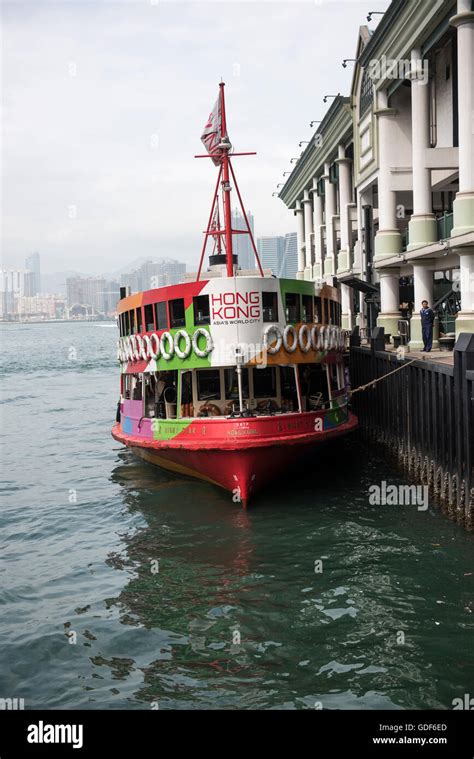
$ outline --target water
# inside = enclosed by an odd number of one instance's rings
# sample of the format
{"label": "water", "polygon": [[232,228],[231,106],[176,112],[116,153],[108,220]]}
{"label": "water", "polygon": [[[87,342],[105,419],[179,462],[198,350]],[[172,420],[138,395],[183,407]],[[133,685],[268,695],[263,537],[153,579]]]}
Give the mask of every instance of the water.
{"label": "water", "polygon": [[[452,700],[473,691],[472,537],[431,507],[424,513],[413,507],[370,506],[367,494],[370,484],[405,482],[389,465],[355,440],[343,443],[340,462],[319,462],[304,476],[292,477],[263,494],[247,514],[214,486],[158,471],[121,448],[110,436],[117,401],[118,371],[114,361],[116,328],[105,324],[4,325],[1,330],[3,474],[2,478],[0,600],[0,697],[25,698],[25,708],[200,708],[306,708],[359,709],[452,708]],[[315,561],[323,560],[323,573],[315,574]]]}

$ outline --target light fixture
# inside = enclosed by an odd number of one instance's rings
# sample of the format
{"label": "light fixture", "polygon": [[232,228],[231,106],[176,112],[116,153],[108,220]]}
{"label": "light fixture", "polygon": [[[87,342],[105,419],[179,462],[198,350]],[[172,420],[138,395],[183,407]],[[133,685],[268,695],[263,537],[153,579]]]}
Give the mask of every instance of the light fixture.
{"label": "light fixture", "polygon": [[284,183],[279,183],[278,185],[277,183],[277,188],[284,186]]}
{"label": "light fixture", "polygon": [[311,121],[310,124],[310,128],[312,128],[315,124],[319,124],[322,123],[321,120],[314,120],[316,121]]}
{"label": "light fixture", "polygon": [[385,13],[386,12],[370,11],[367,16],[367,21],[370,22],[371,22],[373,14],[374,15],[384,15]]}
{"label": "light fixture", "polygon": [[342,62],[342,67],[346,68],[348,62],[356,62],[357,59],[344,59]]}
{"label": "light fixture", "polygon": [[337,95],[325,95],[323,99],[323,102],[326,103],[329,98],[335,98],[339,97],[340,93],[337,93]]}
{"label": "light fixture", "polygon": [[291,160],[290,158],[290,163],[295,163],[300,159],[298,158],[292,158]]}
{"label": "light fixture", "polygon": [[290,171],[285,171],[287,172],[283,172],[283,176],[284,178],[287,174],[290,175],[291,173]]}
{"label": "light fixture", "polygon": [[303,144],[309,144],[309,141],[300,141],[298,145],[300,147],[302,147]]}
{"label": "light fixture", "polygon": [[273,192],[272,195],[272,197],[277,196],[280,194],[277,192]]}

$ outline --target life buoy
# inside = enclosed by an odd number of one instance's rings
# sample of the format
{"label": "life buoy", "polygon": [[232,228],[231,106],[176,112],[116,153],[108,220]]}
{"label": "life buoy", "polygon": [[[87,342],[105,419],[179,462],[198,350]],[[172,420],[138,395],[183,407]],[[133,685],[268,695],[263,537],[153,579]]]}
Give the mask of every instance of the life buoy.
{"label": "life buoy", "polygon": [[323,350],[327,351],[329,348],[329,333],[330,329],[329,326],[323,326],[322,328],[321,326],[322,346]]}
{"label": "life buoy", "polygon": [[128,362],[129,361],[133,360],[133,354],[131,342],[131,338],[130,336],[126,338],[125,339],[125,346],[124,350],[125,354],[125,358]]}
{"label": "life buoy", "polygon": [[120,339],[117,343],[117,349],[116,356],[118,361],[121,362],[122,360],[122,352],[121,347],[121,343]]}
{"label": "life buoy", "polygon": [[157,333],[153,332],[149,338],[150,344],[150,356],[152,360],[156,360],[160,354],[160,339]]}
{"label": "life buoy", "polygon": [[140,352],[139,354],[140,347],[138,343],[138,336],[136,335],[131,335],[130,339],[132,354],[132,360],[137,361],[139,360]]}
{"label": "life buoy", "polygon": [[209,416],[221,416],[222,414],[220,408],[216,404],[210,403],[206,403],[199,409],[198,416],[204,415]]}
{"label": "life buoy", "polygon": [[337,349],[338,341],[338,328],[337,326],[333,326],[330,330],[330,334],[329,347],[332,351],[333,350]]}
{"label": "life buoy", "polygon": [[319,329],[317,325],[313,325],[311,328],[310,332],[311,340],[311,346],[314,351],[316,351],[320,349],[319,344]]}
{"label": "life buoy", "polygon": [[341,328],[339,335],[339,346],[338,346],[340,351],[344,351],[345,347],[345,331],[342,329]]}
{"label": "life buoy", "polygon": [[[172,357],[174,350],[174,341],[172,335],[168,332],[164,332],[161,337],[160,344],[161,351],[161,355],[165,361],[169,361]],[[168,350],[165,349],[165,340],[168,344],[167,346]]]}
{"label": "life buoy", "polygon": [[[213,349],[213,342],[211,334],[203,328],[198,328],[194,333],[192,339],[192,346],[197,356],[201,358],[205,358]],[[206,345],[205,349],[201,349],[198,344],[200,336],[205,337],[206,341]]]}
{"label": "life buoy", "polygon": [[[282,336],[279,327],[276,325],[268,325],[265,329],[263,335],[263,345],[266,352],[272,355],[277,353],[281,349],[282,341]],[[272,333],[276,336],[276,340],[274,344],[270,344],[270,336]]]}
{"label": "life buoy", "polygon": [[147,359],[146,347],[145,344],[144,339],[141,335],[137,335],[137,339],[138,347],[139,358],[146,362]]}
{"label": "life buoy", "polygon": [[[298,337],[295,328],[291,325],[287,325],[284,330],[283,335],[283,344],[285,349],[288,353],[292,353],[296,350],[298,343]],[[293,340],[290,346],[288,339],[291,332]]]}
{"label": "life buoy", "polygon": [[[184,359],[188,357],[191,351],[191,339],[188,333],[184,330],[178,330],[174,337],[174,350],[176,354],[180,359]],[[183,339],[185,343],[184,351],[180,347],[180,340]]]}
{"label": "life buoy", "polygon": [[312,346],[311,334],[308,325],[304,324],[300,328],[298,335],[298,343],[300,348],[303,353],[308,353]]}
{"label": "life buoy", "polygon": [[150,360],[152,352],[152,349],[150,336],[144,334],[143,339],[143,340],[145,348],[146,360]]}

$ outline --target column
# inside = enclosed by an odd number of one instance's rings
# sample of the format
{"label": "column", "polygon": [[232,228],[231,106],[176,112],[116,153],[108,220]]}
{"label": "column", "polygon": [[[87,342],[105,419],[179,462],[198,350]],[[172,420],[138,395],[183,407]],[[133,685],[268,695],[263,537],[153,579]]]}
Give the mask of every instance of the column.
{"label": "column", "polygon": [[470,246],[459,250],[460,256],[460,283],[461,311],[457,314],[456,323],[456,336],[463,332],[474,332],[474,247]]}
{"label": "column", "polygon": [[326,258],[324,264],[324,277],[334,276],[335,272],[334,259],[334,245],[333,222],[333,216],[336,215],[336,190],[335,186],[330,180],[330,164],[325,162],[324,173],[325,190],[326,240]]}
{"label": "column", "polygon": [[[423,347],[421,323],[420,313],[422,301],[427,300],[430,307],[433,305],[433,291],[434,287],[433,272],[433,261],[415,261],[413,266],[414,288],[414,306],[410,326],[411,339],[409,345],[412,350],[421,350]],[[438,319],[436,317],[433,329],[433,349],[437,349],[439,345],[438,341],[439,331]]]}
{"label": "column", "polygon": [[323,225],[323,199],[318,193],[318,178],[314,178],[312,191],[313,197],[313,223],[315,250],[315,259],[313,269],[313,280],[321,280],[323,273],[322,268],[323,264],[323,260],[321,244],[321,228]]}
{"label": "column", "polygon": [[349,239],[349,211],[348,207],[352,201],[352,185],[351,160],[345,157],[345,149],[343,145],[339,145],[337,163],[339,167],[339,205],[341,236],[341,249],[338,255],[337,268],[337,273],[348,271],[350,258],[350,248],[352,241],[352,235]]}
{"label": "column", "polygon": [[458,99],[459,143],[459,191],[453,204],[454,218],[454,227],[452,231],[452,236],[474,231],[474,87],[473,83],[474,71],[474,13],[471,9],[471,0],[458,0],[457,7],[457,15],[450,19],[450,23],[457,27],[458,65]]}
{"label": "column", "polygon": [[296,276],[297,279],[304,279],[305,259],[305,240],[304,217],[304,213],[300,201],[297,201],[295,206],[294,213],[297,219],[297,242],[298,264],[298,270]]}
{"label": "column", "polygon": [[342,283],[341,284],[341,300],[342,322],[342,327],[343,329],[352,331],[354,325],[353,302],[353,292],[352,288]]}
{"label": "column", "polygon": [[391,167],[392,159],[391,154],[394,138],[396,109],[388,107],[387,91],[383,90],[378,95],[378,107],[374,114],[377,116],[379,151],[378,194],[379,226],[375,239],[374,260],[379,261],[400,254],[402,250],[402,238],[398,229],[396,211],[396,194],[391,188]]}
{"label": "column", "polygon": [[398,334],[398,321],[400,318],[399,282],[400,276],[400,270],[397,268],[388,268],[384,269],[378,269],[377,272],[380,278],[380,287],[381,309],[377,319],[377,326],[384,327],[386,334],[394,335]]}
{"label": "column", "polygon": [[426,151],[430,147],[429,136],[429,90],[428,59],[423,60],[420,49],[413,49],[411,55],[411,71],[412,137],[413,195],[413,214],[409,223],[409,240],[408,251],[437,241],[438,236],[436,220],[432,210],[431,170],[426,168]]}
{"label": "column", "polygon": [[304,210],[305,243],[305,265],[304,278],[308,280],[312,280],[312,260],[311,237],[313,230],[313,210],[311,197],[308,190],[304,190],[304,197],[302,202]]}

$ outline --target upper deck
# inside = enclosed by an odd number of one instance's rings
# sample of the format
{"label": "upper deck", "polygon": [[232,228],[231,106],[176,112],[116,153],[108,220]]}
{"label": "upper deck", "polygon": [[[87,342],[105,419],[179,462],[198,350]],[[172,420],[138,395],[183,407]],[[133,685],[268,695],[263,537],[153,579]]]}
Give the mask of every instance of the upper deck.
{"label": "upper deck", "polygon": [[119,358],[127,371],[155,371],[164,369],[203,368],[214,366],[250,365],[259,363],[264,352],[266,363],[283,364],[307,363],[321,360],[322,352],[341,349],[341,311],[339,290],[326,284],[317,289],[314,282],[255,276],[217,277],[149,290],[125,297],[118,304],[119,326],[120,331]]}

